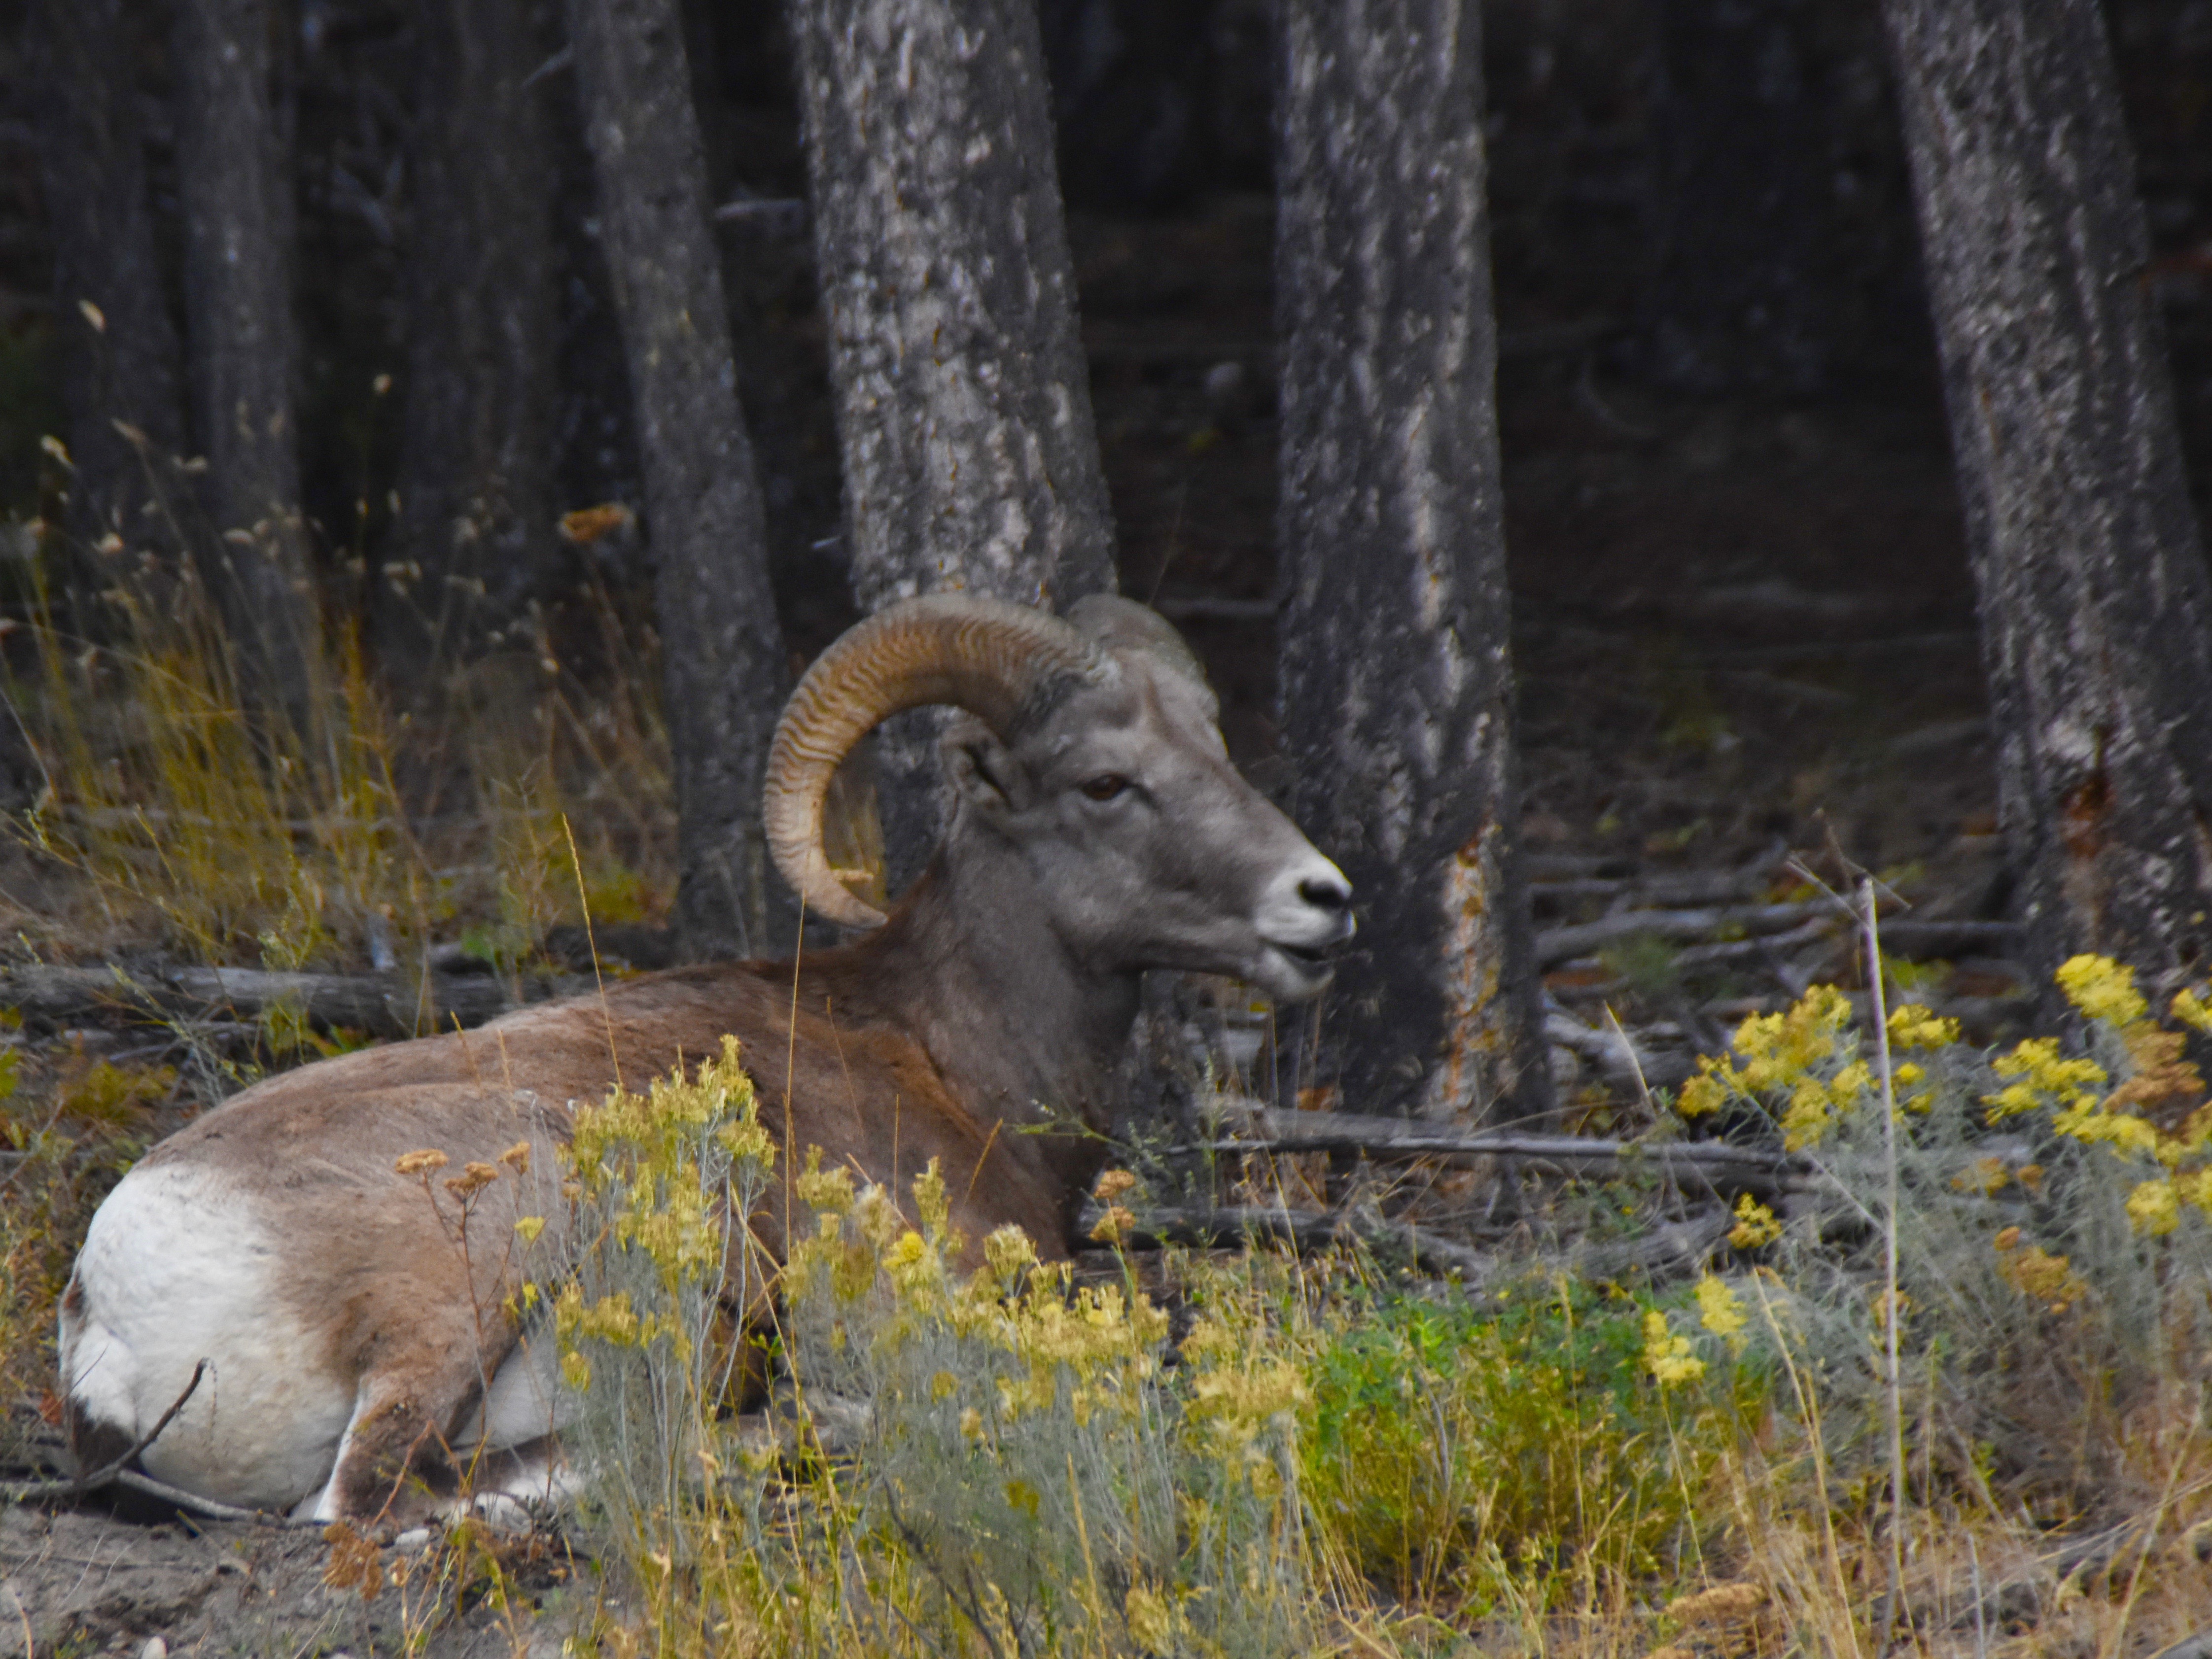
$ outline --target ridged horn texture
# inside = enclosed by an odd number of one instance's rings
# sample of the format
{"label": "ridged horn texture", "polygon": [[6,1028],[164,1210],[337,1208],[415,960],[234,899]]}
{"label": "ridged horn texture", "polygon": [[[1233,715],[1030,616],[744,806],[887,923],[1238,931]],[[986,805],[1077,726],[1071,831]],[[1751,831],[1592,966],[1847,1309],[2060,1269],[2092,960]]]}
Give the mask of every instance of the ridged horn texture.
{"label": "ridged horn texture", "polygon": [[1043,705],[1054,688],[1070,680],[1093,680],[1109,672],[1104,651],[1068,623],[1042,611],[969,594],[944,593],[914,598],[887,607],[848,630],[812,663],[787,706],[771,744],[763,812],[769,849],[778,869],[811,911],[853,927],[879,925],[884,915],[849,891],[823,848],[823,811],[833,775],[844,757],[876,726],[899,712],[931,704],[957,706],[982,719],[1003,740]]}

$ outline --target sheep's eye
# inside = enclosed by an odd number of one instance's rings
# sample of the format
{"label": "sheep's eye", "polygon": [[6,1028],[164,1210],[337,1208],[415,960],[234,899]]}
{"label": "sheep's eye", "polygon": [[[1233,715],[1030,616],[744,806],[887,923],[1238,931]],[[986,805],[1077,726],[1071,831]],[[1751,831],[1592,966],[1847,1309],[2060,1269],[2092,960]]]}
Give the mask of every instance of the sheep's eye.
{"label": "sheep's eye", "polygon": [[1130,787],[1130,780],[1119,774],[1104,774],[1085,781],[1078,787],[1089,799],[1100,802],[1111,801],[1122,794]]}

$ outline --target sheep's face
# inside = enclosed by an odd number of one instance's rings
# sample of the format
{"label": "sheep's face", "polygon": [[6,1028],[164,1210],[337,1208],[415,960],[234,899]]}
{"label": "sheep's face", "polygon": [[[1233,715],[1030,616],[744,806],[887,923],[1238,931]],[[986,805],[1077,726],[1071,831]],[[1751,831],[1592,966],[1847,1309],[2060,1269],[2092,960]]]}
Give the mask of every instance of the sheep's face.
{"label": "sheep's face", "polygon": [[1108,640],[1117,672],[1103,685],[1084,685],[1007,744],[971,718],[959,720],[945,738],[946,765],[962,805],[955,835],[989,836],[1019,855],[1055,935],[1089,967],[1109,973],[1169,967],[1237,975],[1289,1001],[1317,995],[1332,976],[1327,954],[1353,934],[1350,887],[1341,872],[1232,768],[1218,726],[1218,702],[1197,675],[1153,648]]}

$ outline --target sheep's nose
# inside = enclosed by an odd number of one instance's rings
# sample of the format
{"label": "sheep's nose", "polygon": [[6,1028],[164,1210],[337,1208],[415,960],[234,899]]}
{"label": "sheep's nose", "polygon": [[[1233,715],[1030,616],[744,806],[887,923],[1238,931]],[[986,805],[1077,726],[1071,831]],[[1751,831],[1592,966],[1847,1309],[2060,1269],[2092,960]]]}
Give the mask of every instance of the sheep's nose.
{"label": "sheep's nose", "polygon": [[1340,878],[1309,878],[1300,881],[1297,890],[1300,897],[1315,908],[1334,914],[1346,909],[1351,902],[1351,894],[1347,884]]}

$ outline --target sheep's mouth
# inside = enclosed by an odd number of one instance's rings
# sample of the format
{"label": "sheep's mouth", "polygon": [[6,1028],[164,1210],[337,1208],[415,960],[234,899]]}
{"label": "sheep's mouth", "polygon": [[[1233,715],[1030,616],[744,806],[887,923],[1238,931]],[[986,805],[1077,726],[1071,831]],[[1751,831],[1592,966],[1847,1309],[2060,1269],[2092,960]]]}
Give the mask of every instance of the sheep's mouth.
{"label": "sheep's mouth", "polygon": [[1266,939],[1258,977],[1274,995],[1299,1001],[1319,993],[1334,976],[1331,948]]}

